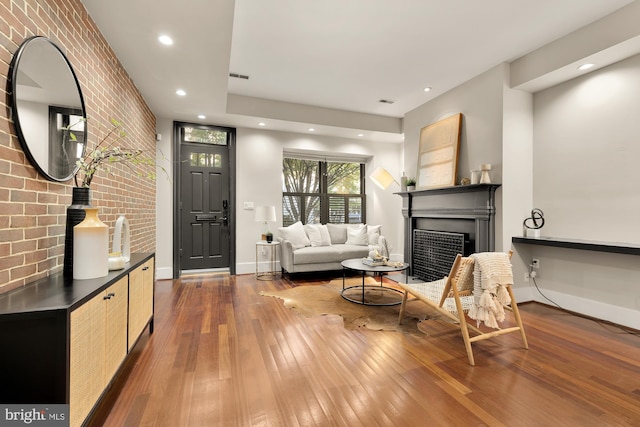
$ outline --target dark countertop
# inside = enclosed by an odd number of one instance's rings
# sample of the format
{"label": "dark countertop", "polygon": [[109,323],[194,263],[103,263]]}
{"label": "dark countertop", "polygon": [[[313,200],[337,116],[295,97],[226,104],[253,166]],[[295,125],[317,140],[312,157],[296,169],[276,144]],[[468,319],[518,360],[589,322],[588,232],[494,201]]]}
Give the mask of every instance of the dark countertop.
{"label": "dark countertop", "polygon": [[91,298],[110,285],[116,282],[152,257],[155,253],[131,253],[131,259],[122,270],[110,271],[107,276],[95,279],[79,280],[64,278],[62,272],[57,273],[0,295],[0,315],[5,314],[46,311],[61,310],[66,310]]}

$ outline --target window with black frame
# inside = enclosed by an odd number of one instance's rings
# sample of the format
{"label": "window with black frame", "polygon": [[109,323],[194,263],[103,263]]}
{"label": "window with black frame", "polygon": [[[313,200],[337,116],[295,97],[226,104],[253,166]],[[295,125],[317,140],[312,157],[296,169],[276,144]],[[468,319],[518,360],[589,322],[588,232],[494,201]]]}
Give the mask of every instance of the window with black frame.
{"label": "window with black frame", "polygon": [[319,161],[285,157],[283,161],[283,226],[288,226],[300,220],[303,224],[322,223],[366,223],[364,176],[364,165],[358,162]]}

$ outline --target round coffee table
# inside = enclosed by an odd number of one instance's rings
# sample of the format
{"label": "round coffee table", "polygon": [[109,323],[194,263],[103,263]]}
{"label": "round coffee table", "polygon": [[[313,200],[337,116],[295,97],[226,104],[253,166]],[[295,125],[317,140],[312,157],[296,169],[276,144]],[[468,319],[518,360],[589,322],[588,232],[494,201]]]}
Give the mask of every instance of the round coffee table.
{"label": "round coffee table", "polygon": [[[389,266],[385,265],[381,266],[373,266],[367,265],[362,262],[362,258],[342,260],[343,274],[343,287],[341,295],[345,300],[362,305],[379,306],[388,306],[401,304],[402,300],[387,302],[383,302],[367,301],[365,294],[365,290],[375,290],[385,292],[395,292],[400,294],[404,293],[401,290],[385,286],[383,286],[383,275],[390,272],[406,271],[410,264],[404,263],[398,267]],[[358,271],[362,272],[362,284],[353,286],[345,287],[345,278],[347,270]],[[365,278],[367,273],[376,273],[380,275],[380,285],[365,285]],[[360,300],[354,298],[346,294],[346,291],[360,287],[362,291]],[[405,277],[406,280],[406,272]]]}

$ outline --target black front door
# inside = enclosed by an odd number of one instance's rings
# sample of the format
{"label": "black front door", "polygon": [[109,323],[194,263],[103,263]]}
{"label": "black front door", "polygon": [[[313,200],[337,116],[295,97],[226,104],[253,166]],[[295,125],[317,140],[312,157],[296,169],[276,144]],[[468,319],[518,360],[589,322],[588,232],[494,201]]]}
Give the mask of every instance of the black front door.
{"label": "black front door", "polygon": [[209,143],[200,143],[187,142],[183,131],[180,151],[181,155],[180,170],[180,200],[181,270],[229,268],[230,260],[230,187],[229,148],[225,145],[213,145]]}

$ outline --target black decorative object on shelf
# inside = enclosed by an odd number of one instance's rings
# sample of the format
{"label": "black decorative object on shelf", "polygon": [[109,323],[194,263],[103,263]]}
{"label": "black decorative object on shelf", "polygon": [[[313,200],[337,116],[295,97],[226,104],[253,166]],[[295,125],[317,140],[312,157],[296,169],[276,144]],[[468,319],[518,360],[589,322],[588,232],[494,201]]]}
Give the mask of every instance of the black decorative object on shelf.
{"label": "black decorative object on shelf", "polygon": [[524,227],[528,229],[539,229],[543,227],[545,222],[544,217],[543,211],[537,208],[534,208],[531,212],[531,217],[525,219],[523,223]]}
{"label": "black decorative object on shelf", "polygon": [[83,221],[85,217],[85,208],[91,207],[91,190],[87,187],[73,187],[72,202],[70,206],[68,206],[67,211],[65,237],[65,249],[64,256],[63,275],[66,277],[73,277],[73,242],[74,240],[73,227],[77,225]]}
{"label": "black decorative object on shelf", "polygon": [[531,216],[527,218],[523,221],[523,234],[525,237],[538,238],[540,237],[541,229],[545,223],[543,211],[537,208],[531,209]]}

